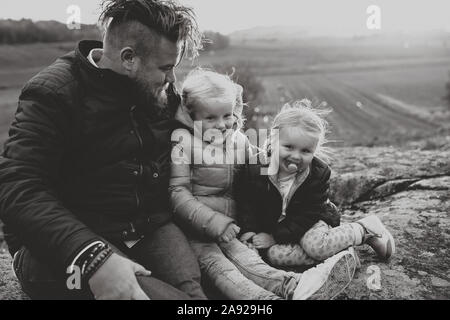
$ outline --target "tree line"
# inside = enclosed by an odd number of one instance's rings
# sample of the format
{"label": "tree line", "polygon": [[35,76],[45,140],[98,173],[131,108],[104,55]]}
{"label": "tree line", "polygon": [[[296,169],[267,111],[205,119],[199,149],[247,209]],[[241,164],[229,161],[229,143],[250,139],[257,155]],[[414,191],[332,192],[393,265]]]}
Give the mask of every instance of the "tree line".
{"label": "tree line", "polygon": [[449,79],[446,84],[446,95],[444,96],[444,100],[446,101],[448,106],[450,107],[450,70],[448,74],[449,75]]}
{"label": "tree line", "polygon": [[[42,21],[34,22],[29,19],[14,20],[10,19],[0,19],[0,44],[15,44],[41,42],[51,42],[74,41],[83,39],[101,39],[101,33],[99,29],[96,25],[80,25],[80,29],[69,29],[66,24],[55,21]],[[224,49],[229,46],[229,38],[217,32],[207,31],[204,34],[204,51],[211,51]]]}
{"label": "tree line", "polygon": [[100,31],[96,25],[80,25],[80,29],[69,29],[65,24],[55,21],[42,21],[34,22],[29,19],[16,20],[6,19],[2,19],[0,22],[0,44],[15,44],[41,42],[50,42],[73,41],[79,40],[83,38],[90,39],[100,39],[101,35]]}
{"label": "tree line", "polygon": [[230,43],[230,38],[217,32],[209,31],[205,31],[203,34],[203,49],[206,51],[215,51],[224,49],[228,47]]}

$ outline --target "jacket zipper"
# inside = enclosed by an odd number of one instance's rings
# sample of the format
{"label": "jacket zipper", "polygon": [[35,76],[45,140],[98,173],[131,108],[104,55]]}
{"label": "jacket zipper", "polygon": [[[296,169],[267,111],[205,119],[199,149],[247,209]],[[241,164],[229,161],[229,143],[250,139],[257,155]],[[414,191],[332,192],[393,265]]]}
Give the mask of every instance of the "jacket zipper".
{"label": "jacket zipper", "polygon": [[[293,196],[297,190],[305,181],[307,177],[303,180],[303,182],[299,184],[298,181],[297,177],[296,175],[294,182],[291,187],[288,194],[286,202],[286,211]],[[282,201],[282,207],[283,205],[283,197],[280,190],[278,185],[274,180],[274,176],[269,176],[269,180],[272,185],[277,189]],[[307,176],[309,175],[310,169],[308,169]],[[269,189],[269,182],[268,184],[268,191]]]}
{"label": "jacket zipper", "polygon": [[[269,176],[269,182],[267,182],[267,190],[270,191],[270,184],[272,184],[278,192],[279,199],[280,197],[281,199],[281,206],[280,211],[282,211],[283,203],[283,197],[281,193],[281,191],[278,186],[277,183],[274,182],[272,176]],[[286,207],[287,209],[287,204]]]}
{"label": "jacket zipper", "polygon": [[[137,123],[134,117],[134,112],[136,108],[135,104],[130,109],[130,116],[134,132],[139,144],[140,150],[143,151],[143,141],[139,131]],[[136,205],[138,210],[139,210],[141,202],[139,197],[138,190],[138,182],[135,189],[135,191]],[[140,160],[139,161],[139,173],[138,177],[141,177],[143,174],[143,166]]]}

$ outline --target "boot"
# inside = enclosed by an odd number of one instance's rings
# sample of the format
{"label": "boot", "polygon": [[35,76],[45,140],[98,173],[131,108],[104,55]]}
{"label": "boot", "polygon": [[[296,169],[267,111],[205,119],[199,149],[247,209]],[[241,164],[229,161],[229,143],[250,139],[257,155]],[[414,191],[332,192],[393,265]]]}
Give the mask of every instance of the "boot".
{"label": "boot", "polygon": [[364,234],[362,242],[372,247],[372,248],[380,258],[386,260],[390,258],[395,252],[395,244],[394,239],[390,232],[386,228],[378,217],[374,215],[372,215],[355,222],[361,225],[364,230]]}

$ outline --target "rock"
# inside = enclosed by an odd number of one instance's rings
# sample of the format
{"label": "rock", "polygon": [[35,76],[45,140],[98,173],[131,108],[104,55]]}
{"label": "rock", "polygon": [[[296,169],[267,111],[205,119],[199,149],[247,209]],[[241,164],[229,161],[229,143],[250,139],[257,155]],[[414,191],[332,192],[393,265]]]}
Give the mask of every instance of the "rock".
{"label": "rock", "polygon": [[450,282],[447,281],[443,279],[433,276],[431,279],[431,284],[435,287],[448,287],[450,286]]}
{"label": "rock", "polygon": [[[431,273],[443,281],[448,275],[448,263],[450,256],[447,249],[450,244],[450,234],[446,231],[450,230],[450,218],[448,214],[450,210],[450,204],[447,191],[439,190],[407,190],[382,199],[362,202],[351,208],[346,208],[348,221],[353,221],[369,214],[375,214],[380,218],[393,235],[396,245],[396,253],[387,264],[377,260],[372,250],[363,249],[365,246],[356,248],[359,253],[363,271],[375,263],[381,268],[382,288],[378,293],[368,292],[363,281],[355,281],[346,292],[348,298],[357,299],[367,296],[376,299],[450,299],[450,290],[444,290],[446,282],[435,279],[432,287],[429,287],[429,278],[424,276]],[[428,224],[423,221],[437,219],[438,223]],[[422,275],[419,279],[410,276],[415,274]],[[352,210],[354,211],[353,216],[347,213]]]}
{"label": "rock", "polygon": [[386,181],[397,179],[403,179],[425,177],[434,177],[439,175],[450,174],[450,148],[444,148],[436,150],[418,150],[396,147],[377,147],[371,148],[355,147],[353,148],[340,148],[336,150],[332,167],[335,172],[339,174],[348,173],[356,173],[370,175],[377,175],[385,177]]}
{"label": "rock", "polygon": [[[450,258],[449,250],[450,246],[450,160],[450,137],[445,136],[423,142],[411,143],[401,148],[385,147],[367,148],[361,147],[336,149],[336,162],[332,164],[333,172],[330,189],[330,198],[342,207],[342,223],[352,222],[371,214],[377,215],[394,236],[396,247],[396,254],[387,262],[379,261],[368,245],[358,246],[356,250],[360,258],[361,266],[351,284],[337,299],[450,299],[449,281],[450,273],[448,269]],[[11,260],[7,254],[0,254],[0,299],[26,299],[19,286],[10,268]],[[377,283],[373,277],[377,277],[379,273],[380,287],[372,285]]]}
{"label": "rock", "polygon": [[335,175],[331,178],[330,185],[331,200],[336,204],[341,205],[355,202],[356,201],[368,193],[374,188],[385,181],[385,178],[383,176],[375,175],[371,175],[359,173],[344,173],[340,175]]}
{"label": "rock", "polygon": [[378,186],[369,192],[368,193],[367,198],[370,199],[375,199],[385,197],[392,194],[399,192],[405,189],[417,180],[413,179],[398,179],[396,180],[392,180],[382,184]]}
{"label": "rock", "polygon": [[411,190],[417,189],[430,190],[450,190],[450,176],[442,176],[444,177],[439,177],[421,180],[412,184],[407,188]]}
{"label": "rock", "polygon": [[[332,181],[331,194],[336,203],[341,204],[343,222],[351,222],[372,214],[377,215],[392,233],[396,244],[396,255],[387,263],[379,262],[371,249],[366,246],[357,247],[362,266],[351,285],[339,298],[344,299],[450,299],[449,280],[450,275],[448,268],[450,257],[448,248],[450,247],[450,188],[450,139],[446,136],[444,144],[439,144],[439,148],[425,148],[428,150],[383,148],[344,148],[338,150],[337,164],[334,168],[334,177]],[[381,289],[377,291],[368,289],[367,282],[371,275],[365,272],[373,265],[380,267]]]}
{"label": "rock", "polygon": [[337,149],[335,153],[335,160],[332,164],[333,171],[330,189],[330,197],[336,204],[345,205],[360,201],[382,197],[408,188],[417,189],[431,189],[448,190],[450,182],[450,140],[448,136],[435,138],[441,148],[434,150],[411,149],[411,145],[402,148],[398,147],[376,147],[372,148],[358,147]]}
{"label": "rock", "polygon": [[11,268],[11,262],[12,264],[11,258],[9,254],[0,254],[0,300],[29,300],[27,296],[23,293],[17,280]]}

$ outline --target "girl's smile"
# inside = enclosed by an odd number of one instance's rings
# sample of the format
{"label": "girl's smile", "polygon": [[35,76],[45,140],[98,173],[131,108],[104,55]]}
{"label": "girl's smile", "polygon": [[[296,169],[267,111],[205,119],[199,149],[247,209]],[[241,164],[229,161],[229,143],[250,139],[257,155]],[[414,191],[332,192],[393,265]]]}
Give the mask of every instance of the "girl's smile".
{"label": "girl's smile", "polygon": [[279,134],[279,171],[278,173],[280,177],[290,175],[296,172],[305,170],[310,164],[314,156],[317,145],[319,139],[318,134],[312,132],[308,132],[298,127],[285,127],[280,129]]}

